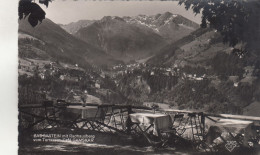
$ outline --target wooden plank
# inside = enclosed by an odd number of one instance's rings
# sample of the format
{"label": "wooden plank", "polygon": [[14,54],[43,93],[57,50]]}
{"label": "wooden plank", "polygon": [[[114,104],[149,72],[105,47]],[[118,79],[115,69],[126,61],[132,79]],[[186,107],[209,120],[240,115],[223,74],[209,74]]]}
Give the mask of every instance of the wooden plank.
{"label": "wooden plank", "polygon": [[[205,116],[220,117],[220,118],[233,119],[245,120],[256,121],[260,121],[260,117],[248,116],[244,115],[240,115],[224,114],[216,114],[204,113]],[[190,111],[186,110],[170,109],[164,109],[159,111],[168,112],[184,113],[202,113],[198,111],[199,112]]]}
{"label": "wooden plank", "polygon": [[243,120],[256,121],[260,121],[260,117],[248,116],[242,115],[238,115],[224,114],[209,114],[207,113],[205,114],[206,116],[219,117],[227,119],[236,119]]}

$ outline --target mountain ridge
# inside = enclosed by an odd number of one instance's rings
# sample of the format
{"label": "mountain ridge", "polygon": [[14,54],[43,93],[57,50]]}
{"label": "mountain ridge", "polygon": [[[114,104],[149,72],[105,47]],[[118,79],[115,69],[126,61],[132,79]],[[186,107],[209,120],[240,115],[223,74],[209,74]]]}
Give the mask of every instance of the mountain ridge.
{"label": "mountain ridge", "polygon": [[[167,12],[163,14],[158,14],[150,16],[144,15],[140,15],[131,17],[127,16],[122,17],[114,16],[105,16],[101,19],[92,21],[88,20],[82,20],[65,25],[60,25],[63,29],[80,39],[88,43],[100,48],[108,54],[113,56],[115,59],[120,60],[127,62],[132,60],[137,61],[137,60],[147,58],[157,54],[160,50],[162,48],[168,44],[176,41],[188,35],[192,32],[199,28],[198,24],[180,15],[169,13],[171,12]],[[73,25],[73,33],[69,26]],[[88,24],[81,24],[86,23]]]}
{"label": "mountain ridge", "polygon": [[76,22],[72,22],[68,24],[57,24],[60,26],[65,30],[71,34],[75,34],[80,28],[86,27],[91,24],[95,22],[97,20],[80,20]]}
{"label": "mountain ridge", "polygon": [[170,42],[172,42],[182,38],[183,37],[187,35],[191,32],[199,28],[199,25],[196,23],[178,14],[173,14],[169,12],[166,12],[162,14],[158,14],[150,16],[144,15],[140,15],[133,17],[124,17],[123,19],[127,22],[133,24],[139,24],[137,25],[148,27],[152,29],[157,33],[166,39]]}

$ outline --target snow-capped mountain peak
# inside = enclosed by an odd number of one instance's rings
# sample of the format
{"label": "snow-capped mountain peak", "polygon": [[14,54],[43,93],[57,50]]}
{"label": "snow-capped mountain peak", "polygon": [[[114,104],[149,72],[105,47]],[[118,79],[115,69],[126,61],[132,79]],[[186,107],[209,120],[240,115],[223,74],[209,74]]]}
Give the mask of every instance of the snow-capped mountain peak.
{"label": "snow-capped mountain peak", "polygon": [[130,24],[133,24],[150,28],[155,32],[160,35],[162,36],[170,41],[175,41],[175,40],[180,38],[179,35],[184,34],[188,34],[192,31],[196,30],[200,26],[198,24],[189,20],[182,16],[177,14],[173,14],[169,12],[167,12],[163,14],[158,14],[150,16],[144,15],[140,15],[133,17],[123,17],[124,21]]}

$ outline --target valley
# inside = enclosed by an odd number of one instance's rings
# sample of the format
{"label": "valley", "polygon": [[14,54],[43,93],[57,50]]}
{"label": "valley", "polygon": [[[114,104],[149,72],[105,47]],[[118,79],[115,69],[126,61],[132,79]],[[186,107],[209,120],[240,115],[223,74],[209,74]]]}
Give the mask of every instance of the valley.
{"label": "valley", "polygon": [[260,72],[260,63],[257,57],[248,55],[240,56],[233,53],[230,47],[222,43],[221,35],[213,29],[203,29],[197,24],[179,15],[167,13],[151,16],[141,15],[134,17],[114,17],[108,16],[96,21],[83,20],[66,25],[59,25],[47,19],[33,29],[26,21],[21,20],[19,24],[19,65],[18,69],[19,75],[19,104],[28,104],[38,102],[40,96],[42,100],[49,99],[61,99],[76,103],[83,102],[82,97],[86,91],[89,102],[100,103],[141,105],[148,103],[166,104],[177,109],[198,110],[213,113],[244,114],[248,115],[259,116],[255,111],[254,107],[259,107],[260,101],[260,82],[259,78]]}

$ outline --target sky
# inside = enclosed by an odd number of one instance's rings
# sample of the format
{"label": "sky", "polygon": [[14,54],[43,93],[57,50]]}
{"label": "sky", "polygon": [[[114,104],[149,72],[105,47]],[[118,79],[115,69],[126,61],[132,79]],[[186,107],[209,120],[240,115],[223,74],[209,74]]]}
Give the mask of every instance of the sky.
{"label": "sky", "polygon": [[86,19],[92,20],[94,19],[98,20],[106,16],[120,16],[118,17],[127,16],[136,16],[140,14],[149,15],[154,15],[159,13],[163,13],[168,11],[174,14],[179,14],[195,22],[200,23],[201,21],[201,15],[199,14],[195,16],[191,10],[185,10],[184,6],[178,5],[178,1],[97,1],[75,0],[55,0],[50,3],[48,9],[43,5],[39,5],[46,11],[46,17],[59,24],[67,24],[71,22],[75,22],[79,20]]}

